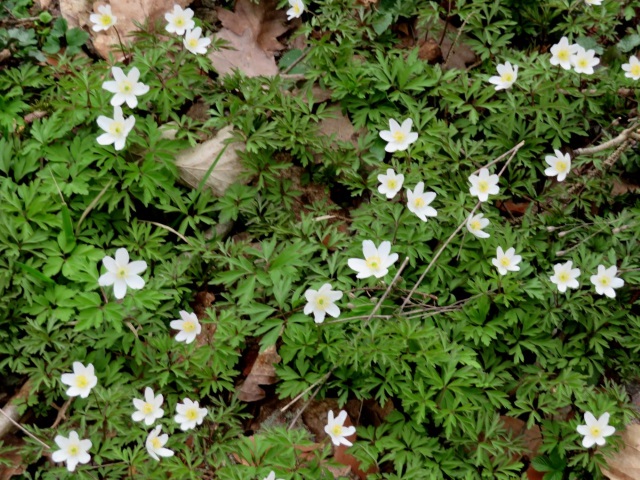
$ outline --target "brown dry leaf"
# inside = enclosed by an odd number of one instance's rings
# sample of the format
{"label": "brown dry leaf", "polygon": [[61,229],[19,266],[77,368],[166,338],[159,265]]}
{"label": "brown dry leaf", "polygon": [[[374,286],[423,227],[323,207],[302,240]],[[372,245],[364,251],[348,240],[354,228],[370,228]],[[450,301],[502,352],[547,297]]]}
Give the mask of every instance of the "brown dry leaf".
{"label": "brown dry leaf", "polygon": [[24,463],[20,452],[25,443],[22,439],[12,436],[11,436],[4,439],[3,447],[14,447],[3,452],[3,460],[8,461],[8,465],[0,464],[0,480],[9,480],[15,476],[22,475],[27,469],[28,465]]}
{"label": "brown dry leaf", "polygon": [[610,480],[636,480],[640,478],[640,425],[636,424],[632,424],[622,431],[621,435],[624,442],[624,449],[610,457],[607,458],[607,464],[608,468],[602,470],[603,474],[607,476]]}
{"label": "brown dry leaf", "polygon": [[232,137],[232,127],[228,126],[218,132],[215,137],[200,144],[193,148],[184,151],[177,155],[176,162],[182,180],[193,188],[197,188],[200,182],[206,174],[213,163],[218,159],[204,185],[209,188],[216,196],[222,196],[228,187],[239,180],[244,170],[237,152],[245,150],[245,143],[231,143],[227,147],[225,141]]}
{"label": "brown dry leaf", "polygon": [[259,354],[254,363],[249,374],[246,379],[239,387],[238,397],[241,401],[250,402],[261,400],[266,397],[266,392],[258,385],[272,385],[278,381],[275,371],[274,365],[280,362],[281,358],[277,353],[275,345],[272,345]]}
{"label": "brown dry leaf", "polygon": [[161,19],[164,23],[164,14],[172,9],[175,4],[185,7],[190,4],[192,0],[111,0],[107,2],[93,2],[85,0],[60,0],[60,8],[62,16],[68,21],[69,28],[78,27],[85,28],[92,36],[94,46],[98,54],[104,58],[108,58],[110,52],[117,56],[121,56],[118,35],[115,29],[111,27],[108,31],[94,32],[89,17],[98,6],[109,4],[113,14],[117,19],[116,26],[123,43],[127,43],[127,35],[136,29],[133,22],[144,23],[145,19],[149,17],[149,24],[153,25],[156,19]]}
{"label": "brown dry leaf", "polygon": [[217,38],[225,40],[229,43],[228,47],[218,51],[211,51],[208,55],[216,71],[222,76],[232,72],[233,69],[238,69],[248,77],[263,76],[274,76],[278,74],[279,70],[275,61],[273,54],[267,53],[259,47],[249,29],[245,30],[242,36],[237,35],[229,30],[223,28],[217,34]]}
{"label": "brown dry leaf", "polygon": [[291,28],[287,23],[287,17],[285,11],[276,9],[277,0],[261,0],[259,4],[254,3],[250,0],[237,0],[234,12],[221,8],[217,9],[219,19],[224,27],[239,36],[243,36],[248,28],[251,32],[251,36],[259,47],[266,52],[277,52],[285,47],[276,39]]}
{"label": "brown dry leaf", "polygon": [[630,192],[634,192],[640,189],[640,185],[633,184],[626,181],[622,179],[615,179],[613,182],[613,187],[611,193],[612,196],[616,196],[623,195]]}
{"label": "brown dry leaf", "polygon": [[323,135],[330,136],[335,135],[336,140],[341,141],[350,141],[357,147],[357,142],[355,139],[355,130],[349,118],[344,115],[341,111],[336,109],[331,112],[332,117],[324,119],[319,122],[319,130]]}
{"label": "brown dry leaf", "polygon": [[526,428],[526,422],[519,419],[507,416],[501,416],[500,418],[505,427],[510,433],[513,438],[520,438],[527,449],[526,455],[530,458],[535,457],[542,443],[542,438],[540,428],[536,425],[529,429]]}

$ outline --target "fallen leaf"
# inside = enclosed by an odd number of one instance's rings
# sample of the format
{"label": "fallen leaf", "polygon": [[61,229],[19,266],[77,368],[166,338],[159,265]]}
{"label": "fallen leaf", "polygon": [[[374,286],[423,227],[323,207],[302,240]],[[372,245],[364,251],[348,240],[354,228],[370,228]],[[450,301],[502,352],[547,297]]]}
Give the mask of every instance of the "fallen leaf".
{"label": "fallen leaf", "polygon": [[275,371],[274,365],[280,362],[281,358],[277,353],[275,345],[271,345],[259,354],[251,367],[250,372],[245,380],[239,387],[238,397],[241,401],[250,402],[262,400],[266,396],[266,392],[259,385],[272,385],[278,381]]}
{"label": "fallen leaf", "polygon": [[276,52],[286,47],[276,39],[291,28],[287,23],[286,13],[282,10],[277,10],[277,0],[261,0],[260,3],[255,3],[250,0],[237,0],[235,5],[234,12],[221,8],[217,9],[219,19],[224,27],[239,36],[243,36],[248,28],[259,48],[266,52]]}
{"label": "fallen leaf", "polygon": [[260,48],[253,37],[251,32],[248,28],[241,36],[237,35],[229,30],[223,28],[217,34],[217,38],[225,40],[230,44],[226,47],[217,51],[211,51],[208,55],[216,71],[222,76],[231,73],[234,69],[238,69],[248,77],[265,76],[273,76],[277,75],[279,71],[273,54],[267,53]]}
{"label": "fallen leaf", "polygon": [[7,461],[8,465],[0,464],[0,480],[9,480],[15,476],[22,475],[27,469],[28,465],[24,463],[21,453],[21,449],[27,444],[22,439],[12,436],[10,436],[3,439],[3,447],[5,448],[3,452],[3,460]]}
{"label": "fallen leaf", "polygon": [[355,130],[349,118],[343,114],[340,110],[336,109],[330,113],[334,116],[323,119],[319,122],[319,132],[326,136],[330,136],[335,135],[336,140],[343,141],[343,142],[348,141],[352,142],[357,147],[357,142],[355,139]]}
{"label": "fallen leaf", "polygon": [[627,426],[620,434],[624,442],[624,448],[620,451],[612,456],[607,458],[607,469],[602,469],[603,474],[607,476],[610,480],[636,480],[640,478],[640,425],[636,424],[632,424]]}
{"label": "fallen leaf", "polygon": [[94,32],[89,17],[98,6],[108,4],[104,2],[89,2],[85,0],[60,0],[61,15],[67,20],[69,28],[78,27],[82,28],[91,34],[96,52],[101,56],[106,59],[111,51],[116,57],[122,57],[118,34],[124,45],[128,43],[127,35],[137,29],[133,22],[144,23],[148,17],[151,28],[158,18],[164,26],[164,14],[172,9],[175,4],[185,7],[190,4],[192,0],[111,0],[107,3],[111,6],[113,15],[117,18],[116,29],[111,28],[106,31]]}
{"label": "fallen leaf", "polygon": [[622,178],[613,180],[613,185],[611,193],[612,196],[616,196],[623,195],[630,192],[634,193],[636,190],[640,189],[640,185],[633,184],[626,181]]}
{"label": "fallen leaf", "polygon": [[232,127],[228,126],[219,131],[216,136],[192,148],[179,153],[176,158],[176,165],[179,170],[181,179],[187,184],[197,189],[201,181],[208,172],[212,165],[217,161],[204,184],[217,196],[222,196],[228,187],[239,180],[244,170],[237,152],[244,151],[245,147],[244,143],[232,143],[226,146],[226,141],[232,137]]}
{"label": "fallen leaf", "polygon": [[519,438],[523,443],[526,448],[525,455],[531,458],[535,457],[542,443],[542,438],[540,428],[536,425],[528,429],[524,421],[519,419],[503,415],[500,418],[504,426],[514,439]]}

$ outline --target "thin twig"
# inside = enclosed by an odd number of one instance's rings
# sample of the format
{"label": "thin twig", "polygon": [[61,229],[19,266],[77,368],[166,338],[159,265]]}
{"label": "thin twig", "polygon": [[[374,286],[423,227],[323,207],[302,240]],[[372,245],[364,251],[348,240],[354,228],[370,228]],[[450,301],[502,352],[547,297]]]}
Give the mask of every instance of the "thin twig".
{"label": "thin twig", "polygon": [[193,246],[185,236],[171,227],[160,223],[148,220],[142,220],[143,222],[152,224],[161,228],[165,229],[170,232],[174,234],[180,238],[186,243],[191,246]]}
{"label": "thin twig", "polygon": [[318,393],[320,389],[322,386],[322,384],[320,384],[313,393],[307,401],[303,406],[296,414],[291,422],[288,427],[288,430],[291,430],[304,411],[305,411],[311,402],[315,397]]}
{"label": "thin twig", "polygon": [[[467,219],[465,218],[462,222],[439,249],[436,253],[431,261],[419,278],[416,283],[407,296],[400,307],[401,311],[403,310],[411,298],[415,291],[419,286],[426,275],[434,265],[436,261],[455,236],[462,228],[466,223]],[[503,167],[498,174],[498,177],[501,177],[518,150],[524,145],[525,141],[521,141],[521,142],[504,154],[502,157],[510,153],[511,155]],[[478,201],[472,210],[470,215],[473,215],[480,205],[482,203]]]}
{"label": "thin twig", "polygon": [[600,152],[609,148],[617,146],[628,140],[630,136],[631,137],[635,136],[635,131],[639,124],[635,123],[628,128],[624,130],[616,137],[599,145],[591,147],[580,148],[573,151],[575,156],[582,155],[591,155]]}
{"label": "thin twig", "polygon": [[384,293],[381,297],[368,317],[365,323],[368,323],[375,314],[380,307],[383,302],[386,298],[400,276],[402,272],[408,263],[410,258],[407,256],[404,260],[391,282],[386,289]]}
{"label": "thin twig", "polygon": [[330,371],[315,382],[298,395],[290,402],[279,411],[283,413],[287,410],[293,405],[301,398],[307,393],[319,384],[325,381],[331,374],[334,371],[335,367],[330,370]]}
{"label": "thin twig", "polygon": [[21,425],[8,415],[6,414],[2,408],[0,408],[0,413],[4,416],[15,426],[25,433],[30,437],[39,443],[46,449],[50,449],[49,445],[48,445],[27,430]]}
{"label": "thin twig", "polygon": [[111,185],[114,180],[110,180],[105,186],[99,193],[92,201],[83,212],[76,226],[76,232],[75,230],[76,237],[79,233],[79,229],[82,223],[86,217],[95,207],[99,201],[106,192]]}
{"label": "thin twig", "polygon": [[300,56],[289,65],[281,74],[281,75],[285,75],[289,73],[294,67],[304,59],[305,59],[308,54],[311,50],[311,47],[308,47],[302,52]]}
{"label": "thin twig", "polygon": [[470,18],[472,18],[475,13],[476,12],[472,12],[463,22],[463,23],[458,30],[457,34],[447,53],[447,55],[442,66],[442,69],[446,69],[448,61],[453,52],[460,37],[466,25]]}
{"label": "thin twig", "polygon": [[58,409],[58,413],[56,418],[54,422],[50,428],[53,429],[57,428],[58,426],[65,417],[65,414],[68,408],[72,402],[73,398],[70,398]]}

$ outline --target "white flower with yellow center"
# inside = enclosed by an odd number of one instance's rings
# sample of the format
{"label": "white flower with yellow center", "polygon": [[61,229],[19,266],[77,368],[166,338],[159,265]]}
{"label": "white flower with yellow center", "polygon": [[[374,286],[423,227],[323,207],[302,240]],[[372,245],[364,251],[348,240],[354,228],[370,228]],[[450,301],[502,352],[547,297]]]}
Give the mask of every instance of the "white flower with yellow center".
{"label": "white flower with yellow center", "polygon": [[587,5],[600,5],[602,4],[602,0],[584,0]]}
{"label": "white flower with yellow center", "polygon": [[511,65],[511,63],[507,61],[505,64],[498,64],[497,68],[498,76],[493,76],[489,78],[489,82],[495,85],[495,90],[508,89],[514,84],[517,79],[518,71],[518,65]]}
{"label": "white flower with yellow center", "polygon": [[117,19],[112,13],[110,5],[102,5],[97,8],[98,13],[94,13],[90,15],[90,20],[93,24],[92,29],[97,32],[100,31],[105,31],[116,24]]}
{"label": "white flower with yellow center", "polygon": [[579,287],[579,283],[576,279],[581,273],[580,269],[576,268],[572,268],[572,261],[567,261],[566,263],[554,265],[554,275],[550,277],[551,282],[557,285],[558,290],[562,293],[566,292],[567,288],[572,288],[574,289]]}
{"label": "white flower with yellow center", "polygon": [[174,451],[164,447],[168,440],[168,435],[164,434],[160,435],[161,429],[162,428],[159,424],[155,429],[150,432],[145,443],[146,448],[149,454],[154,460],[159,461],[161,457],[170,457],[174,455]]}
{"label": "white flower with yellow center", "polygon": [[387,199],[392,199],[399,192],[402,187],[404,180],[404,174],[396,174],[393,169],[387,169],[386,174],[379,174],[377,178],[380,183],[378,187],[378,191],[382,194],[386,195]]}
{"label": "white flower with yellow center", "polygon": [[584,436],[582,444],[586,448],[590,448],[595,444],[602,446],[606,443],[605,437],[612,436],[615,432],[615,427],[608,425],[610,416],[609,412],[605,412],[600,418],[596,419],[591,412],[585,412],[584,417],[585,425],[579,425],[576,430],[579,434]]}
{"label": "white flower with yellow center", "polygon": [[600,63],[600,59],[595,56],[595,51],[591,49],[590,50],[586,50],[582,47],[578,45],[575,52],[571,58],[571,62],[573,66],[575,71],[579,73],[590,74],[594,73],[594,67]]}
{"label": "white flower with yellow center", "polygon": [[175,338],[179,342],[183,341],[187,344],[192,343],[201,332],[202,327],[195,313],[189,313],[185,311],[179,311],[181,320],[174,320],[170,322],[170,327],[179,331]]}
{"label": "white flower with yellow center", "polygon": [[108,286],[113,285],[114,295],[116,299],[122,299],[126,295],[127,287],[134,289],[142,289],[146,282],[139,276],[147,267],[146,261],[129,261],[129,254],[125,248],[118,248],[115,253],[115,258],[105,256],[102,261],[107,271],[108,272],[99,277],[98,282],[99,286]]}
{"label": "white flower with yellow center", "polygon": [[65,462],[69,472],[73,472],[78,464],[86,464],[92,459],[88,452],[92,446],[91,440],[87,439],[80,439],[77,431],[71,431],[68,438],[58,434],[53,440],[60,449],[53,452],[52,459],[55,462]]}
{"label": "white flower with yellow center", "polygon": [[384,277],[388,272],[388,268],[399,259],[397,253],[390,254],[391,244],[389,241],[383,241],[377,249],[372,240],[365,240],[363,243],[363,249],[364,259],[348,259],[348,266],[358,273],[356,278],[367,278],[371,276],[378,278]]}
{"label": "white flower with yellow center", "polygon": [[599,265],[598,268],[597,274],[590,277],[590,281],[595,287],[597,294],[604,295],[610,298],[615,298],[616,294],[614,289],[620,288],[624,285],[624,281],[620,278],[616,277],[617,273],[617,268],[615,265],[607,268],[603,265]]}
{"label": "white flower with yellow center", "polygon": [[489,195],[494,195],[499,193],[499,189],[498,184],[499,180],[499,176],[495,174],[490,175],[488,169],[482,167],[477,175],[471,174],[468,179],[471,184],[470,191],[469,189],[470,195],[478,197],[478,200],[482,202],[487,201]]}
{"label": "white flower with yellow center", "polygon": [[340,315],[340,310],[335,304],[335,302],[341,299],[344,293],[340,291],[333,291],[330,284],[327,283],[322,285],[318,291],[311,289],[306,290],[305,297],[308,303],[304,306],[304,314],[308,315],[312,313],[314,314],[314,321],[319,324],[324,321],[326,314],[336,318]]}
{"label": "white flower with yellow center", "polygon": [[515,249],[512,247],[505,251],[501,247],[497,247],[497,254],[496,258],[492,259],[492,264],[497,268],[499,275],[506,275],[510,271],[520,271],[520,267],[517,265],[521,262],[522,258],[520,255],[515,255]]}
{"label": "white flower with yellow center", "polygon": [[177,413],[174,417],[175,422],[179,423],[181,430],[186,431],[195,428],[196,425],[202,424],[207,412],[207,408],[200,408],[198,401],[192,401],[188,398],[184,398],[183,403],[178,403],[176,406],[176,411]]}
{"label": "white flower with yellow center", "polygon": [[97,122],[100,128],[106,132],[98,137],[96,138],[99,145],[107,145],[114,144],[115,150],[120,150],[124,148],[127,136],[133,128],[135,124],[135,116],[130,116],[125,120],[120,106],[114,106],[114,118],[112,119],[102,115],[98,117]]}
{"label": "white flower with yellow center", "polygon": [[347,411],[341,410],[337,418],[334,418],[333,410],[329,410],[328,415],[328,422],[324,429],[326,433],[330,436],[334,445],[338,446],[342,444],[347,446],[351,446],[354,444],[345,438],[352,435],[356,432],[356,428],[352,426],[345,427],[344,423],[347,417]]}
{"label": "white flower with yellow center", "polygon": [[475,236],[479,238],[489,238],[491,235],[482,230],[490,224],[489,219],[485,219],[483,213],[478,214],[469,216],[466,223],[467,230]]}
{"label": "white flower with yellow center", "polygon": [[437,217],[437,211],[433,208],[430,205],[437,195],[433,192],[424,192],[424,182],[419,182],[413,191],[407,188],[407,206],[410,211],[418,216],[423,222],[427,222],[427,217]]}
{"label": "white flower with yellow center", "polygon": [[136,410],[132,415],[132,419],[135,421],[144,421],[147,426],[151,426],[155,421],[155,420],[163,417],[164,411],[161,407],[163,403],[163,395],[161,394],[154,396],[154,392],[151,388],[147,387],[145,389],[145,399],[133,399],[133,404]]}
{"label": "white flower with yellow center", "polygon": [[126,76],[122,69],[114,66],[111,71],[115,81],[107,81],[103,83],[102,88],[114,94],[110,103],[114,106],[119,106],[126,102],[130,108],[135,108],[138,104],[137,96],[144,95],[149,91],[150,87],[138,81],[140,76],[140,72],[137,67],[132,67]]}
{"label": "white flower with yellow center", "polygon": [[287,20],[290,20],[294,18],[299,18],[305,10],[305,6],[302,0],[289,0],[289,4],[291,8],[287,10],[286,15],[287,13]]}
{"label": "white flower with yellow center", "polygon": [[578,45],[574,44],[569,44],[567,37],[563,36],[558,43],[552,46],[550,50],[552,57],[550,61],[551,65],[559,65],[566,70],[571,70],[571,57],[577,51]]}
{"label": "white flower with yellow center", "polygon": [[557,180],[560,182],[564,180],[571,169],[571,158],[569,154],[563,154],[560,150],[554,149],[555,156],[553,155],[547,155],[545,158],[545,162],[550,166],[543,172],[548,176],[557,176]]}
{"label": "white flower with yellow center", "polygon": [[635,56],[631,56],[628,63],[622,65],[622,69],[626,72],[624,77],[630,78],[634,80],[640,80],[640,60]]}
{"label": "white flower with yellow center", "polygon": [[207,46],[211,43],[210,39],[205,37],[201,38],[202,33],[202,29],[199,27],[194,28],[196,29],[186,31],[183,43],[186,49],[192,53],[197,54],[207,54]]}
{"label": "white flower with yellow center", "polygon": [[168,23],[165,27],[165,30],[170,33],[174,33],[181,36],[188,30],[195,28],[195,23],[193,19],[194,12],[191,8],[182,9],[178,4],[174,5],[173,11],[165,13],[165,18]]}
{"label": "white flower with yellow center", "polygon": [[61,375],[61,382],[69,387],[66,392],[67,395],[71,397],[79,396],[82,398],[87,398],[92,388],[97,385],[97,378],[94,372],[94,367],[91,363],[85,367],[81,362],[73,362],[73,373],[66,373]]}
{"label": "white flower with yellow center", "polygon": [[390,130],[380,132],[379,135],[384,141],[388,142],[385,148],[386,152],[404,151],[413,143],[418,139],[418,134],[411,131],[412,125],[412,119],[408,118],[400,125],[396,120],[392,119],[389,120],[389,124]]}

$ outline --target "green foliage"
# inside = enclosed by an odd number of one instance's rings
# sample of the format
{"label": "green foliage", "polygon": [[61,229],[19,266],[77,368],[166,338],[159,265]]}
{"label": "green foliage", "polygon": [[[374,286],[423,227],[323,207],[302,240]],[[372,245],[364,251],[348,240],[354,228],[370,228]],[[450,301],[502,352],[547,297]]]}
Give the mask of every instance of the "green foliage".
{"label": "green foliage", "polygon": [[[143,28],[136,33],[126,70],[136,66],[149,89],[135,110],[122,107],[137,120],[123,151],[96,144],[98,115],[111,116],[110,94],[100,87],[111,77],[110,64],[80,55],[87,33],[42,16],[34,28],[0,28],[0,48],[10,48],[14,62],[0,73],[0,376],[3,388],[30,379],[33,389],[21,408],[33,412],[28,429],[52,447],[54,436],[74,430],[92,441],[92,466],[78,466],[81,478],[265,478],[272,469],[283,479],[332,478],[328,437],[315,437],[303,427],[286,428],[297,412],[272,416],[250,432],[255,409],[236,399],[247,356],[275,345],[281,358],[275,392],[281,398],[334,398],[342,406],[371,402],[394,407],[384,419],[354,418],[359,438],[350,451],[376,479],[475,478],[520,479],[528,449],[500,420],[510,416],[542,431],[542,444],[532,465],[550,479],[600,478],[606,456],[621,446],[617,436],[595,450],[583,449],[576,429],[585,411],[609,414],[618,431],[636,416],[623,385],[638,377],[640,342],[638,222],[640,203],[632,191],[612,196],[612,183],[639,175],[640,161],[635,148],[626,148],[612,162],[613,147],[573,158],[573,171],[561,184],[544,176],[544,157],[556,148],[569,152],[613,139],[633,121],[638,95],[620,67],[640,46],[635,0],[590,8],[581,1],[456,1],[446,9],[434,1],[382,1],[373,9],[352,0],[308,2],[300,32],[308,40],[308,49],[286,51],[278,61],[283,70],[297,63],[288,76],[248,78],[239,72],[221,79],[206,57],[189,54],[179,38],[165,38]],[[217,199],[207,188],[192,189],[180,184],[175,155],[229,124],[247,149],[242,156],[246,176]],[[422,62],[417,48],[401,47],[391,26],[403,21],[426,28],[438,18],[454,26],[451,40],[463,41],[477,53],[479,63],[465,71]],[[476,202],[468,193],[468,176],[523,141],[501,178],[500,193],[481,205],[491,237],[480,240],[461,228]],[[176,455],[156,463],[144,450],[147,427],[130,420],[133,398],[141,398],[146,385],[165,396],[163,428]],[[121,247],[148,264],[145,287],[116,301],[109,288],[98,287],[102,259]],[[377,192],[377,176],[390,168],[405,175],[405,188],[424,180],[439,215],[425,223],[405,208],[405,192],[392,201]],[[565,35],[602,56],[602,66],[591,76],[550,66],[548,48]],[[389,241],[400,258],[384,278],[357,279],[346,262],[362,256],[362,240]],[[87,399],[73,398],[62,422],[53,429],[56,411],[67,399],[59,377],[76,361],[94,364],[99,384]],[[304,312],[306,291],[326,283],[343,292],[340,317],[318,325]],[[216,295],[202,320],[203,332],[194,344],[176,343],[169,324],[182,310],[193,311],[201,291]],[[405,152],[388,154],[378,132],[388,129],[388,120],[411,118],[420,138]],[[71,478],[64,466],[43,460],[41,447],[27,437],[22,456],[32,465],[28,478]],[[176,404],[186,397],[197,400],[210,411],[203,425],[182,433],[171,420]],[[595,294],[589,278],[600,265],[617,265],[625,284],[614,300]],[[555,264],[569,260],[581,270],[580,288],[561,294],[549,279]],[[501,277],[491,263],[497,247],[512,247],[523,257],[520,270]],[[496,92],[487,79],[507,59],[521,68],[513,88]],[[354,124],[357,139],[352,142],[324,134],[326,121],[344,116]],[[449,242],[404,309],[400,307],[424,270],[451,236]],[[186,113],[197,103],[208,106],[204,121]],[[407,266],[374,312],[406,256]],[[43,51],[57,59],[55,66],[37,62]],[[317,100],[317,85],[330,92],[330,102]],[[17,1],[13,15],[22,16],[28,3]]]}

